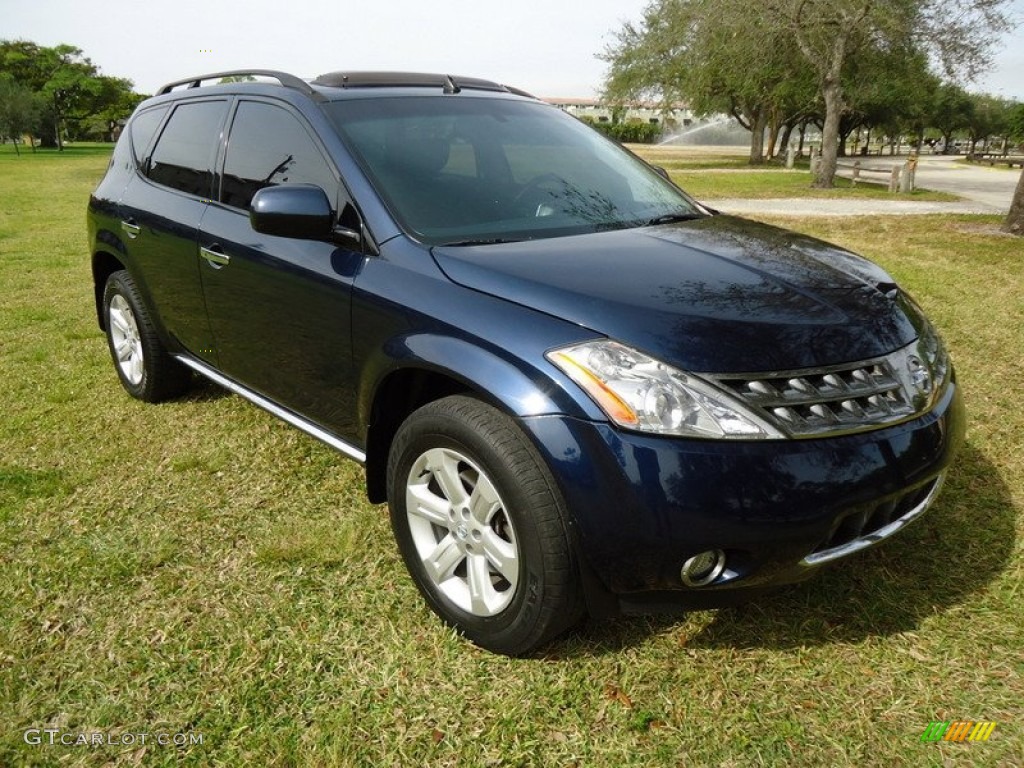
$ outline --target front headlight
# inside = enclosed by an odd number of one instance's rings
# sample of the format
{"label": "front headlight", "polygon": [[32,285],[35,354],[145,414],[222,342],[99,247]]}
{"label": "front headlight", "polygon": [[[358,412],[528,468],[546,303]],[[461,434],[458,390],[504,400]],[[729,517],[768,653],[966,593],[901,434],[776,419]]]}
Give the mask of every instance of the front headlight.
{"label": "front headlight", "polygon": [[549,351],[545,356],[582,387],[614,423],[629,429],[660,434],[723,439],[760,439],[785,437],[782,433],[754,414],[740,402],[705,382],[622,344],[609,340],[596,340]]}

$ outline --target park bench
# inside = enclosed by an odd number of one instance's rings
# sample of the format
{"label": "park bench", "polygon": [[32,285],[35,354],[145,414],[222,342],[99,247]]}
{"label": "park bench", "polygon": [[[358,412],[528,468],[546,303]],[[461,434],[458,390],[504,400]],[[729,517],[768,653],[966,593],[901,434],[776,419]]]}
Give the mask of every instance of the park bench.
{"label": "park bench", "polygon": [[967,156],[968,161],[986,164],[991,167],[997,164],[1005,164],[1010,168],[1019,167],[1024,168],[1024,156],[1018,155],[1003,155],[979,153]]}

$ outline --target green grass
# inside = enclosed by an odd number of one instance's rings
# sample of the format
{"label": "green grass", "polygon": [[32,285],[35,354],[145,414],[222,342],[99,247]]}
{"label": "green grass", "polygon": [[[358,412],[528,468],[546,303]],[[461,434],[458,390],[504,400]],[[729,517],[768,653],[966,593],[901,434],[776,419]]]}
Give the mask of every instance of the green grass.
{"label": "green grass", "polygon": [[[668,170],[672,179],[695,198],[708,201],[729,198],[758,199],[799,198],[912,200],[917,201],[957,201],[959,197],[946,193],[919,189],[908,195],[888,192],[888,178],[875,174],[865,174],[855,188],[848,178],[836,177],[834,189],[812,189],[808,160],[803,160],[793,169],[786,169],[777,161],[758,167],[750,167],[747,157],[724,153],[725,149],[710,154],[706,149],[672,148],[644,145],[629,145],[631,149],[645,159]],[[856,158],[840,158],[840,165],[851,165]]]}
{"label": "green grass", "polygon": [[913,200],[918,201],[955,201],[960,198],[947,193],[919,189],[908,195],[889,192],[887,185],[862,181],[854,188],[850,179],[836,176],[834,189],[815,189],[810,187],[811,177],[807,170],[795,169],[791,170],[779,169],[775,170],[739,170],[715,173],[707,171],[670,171],[671,178],[684,189],[699,200],[709,200],[729,198],[757,199],[800,198]]}
{"label": "green grass", "polygon": [[[1012,766],[1024,764],[1024,682],[1021,527],[1024,502],[1024,413],[1019,370],[1024,324],[1024,262],[1021,241],[993,233],[993,219],[958,217],[815,219],[799,226],[875,257],[912,291],[940,327],[951,347],[972,419],[967,443],[939,503],[926,518],[890,543],[755,605],[669,617],[624,619],[585,627],[530,659],[512,660],[480,652],[443,628],[425,608],[396,555],[383,508],[366,504],[359,467],[235,397],[204,385],[182,400],[154,407],[132,401],[119,387],[94,317],[84,226],[85,200],[106,165],[104,152],[0,156],[0,381],[3,387],[0,458],[0,765],[148,765],[753,766]],[[51,726],[74,732],[203,734],[203,744],[181,748],[27,746],[24,730]],[[991,719],[1000,723],[988,744],[921,744],[918,737],[930,720]]]}

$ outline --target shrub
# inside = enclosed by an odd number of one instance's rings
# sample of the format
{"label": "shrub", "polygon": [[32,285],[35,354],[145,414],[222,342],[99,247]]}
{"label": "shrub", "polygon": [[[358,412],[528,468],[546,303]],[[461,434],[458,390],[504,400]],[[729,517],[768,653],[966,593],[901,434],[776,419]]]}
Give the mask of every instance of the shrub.
{"label": "shrub", "polygon": [[581,117],[582,121],[614,140],[625,143],[639,143],[650,144],[655,142],[660,137],[663,127],[659,124],[637,122],[621,122],[617,123],[599,122],[591,117]]}

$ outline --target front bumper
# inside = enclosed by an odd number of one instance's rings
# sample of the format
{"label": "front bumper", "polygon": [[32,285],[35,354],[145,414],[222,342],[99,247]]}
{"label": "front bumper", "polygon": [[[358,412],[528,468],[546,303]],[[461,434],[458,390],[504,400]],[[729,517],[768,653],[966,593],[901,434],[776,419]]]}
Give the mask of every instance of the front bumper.
{"label": "front bumper", "polygon": [[[923,513],[937,495],[941,480],[964,437],[965,412],[955,380],[930,412],[912,421],[870,432],[831,438],[750,442],[685,440],[629,433],[604,424],[556,416],[527,418],[525,424],[548,463],[565,497],[581,558],[604,590],[625,599],[654,593],[696,597],[694,604],[715,604],[715,593],[726,603],[732,593],[800,581],[820,566],[880,542]],[[684,563],[697,553],[719,549],[726,553],[726,569],[706,587],[686,587],[679,573]]]}

